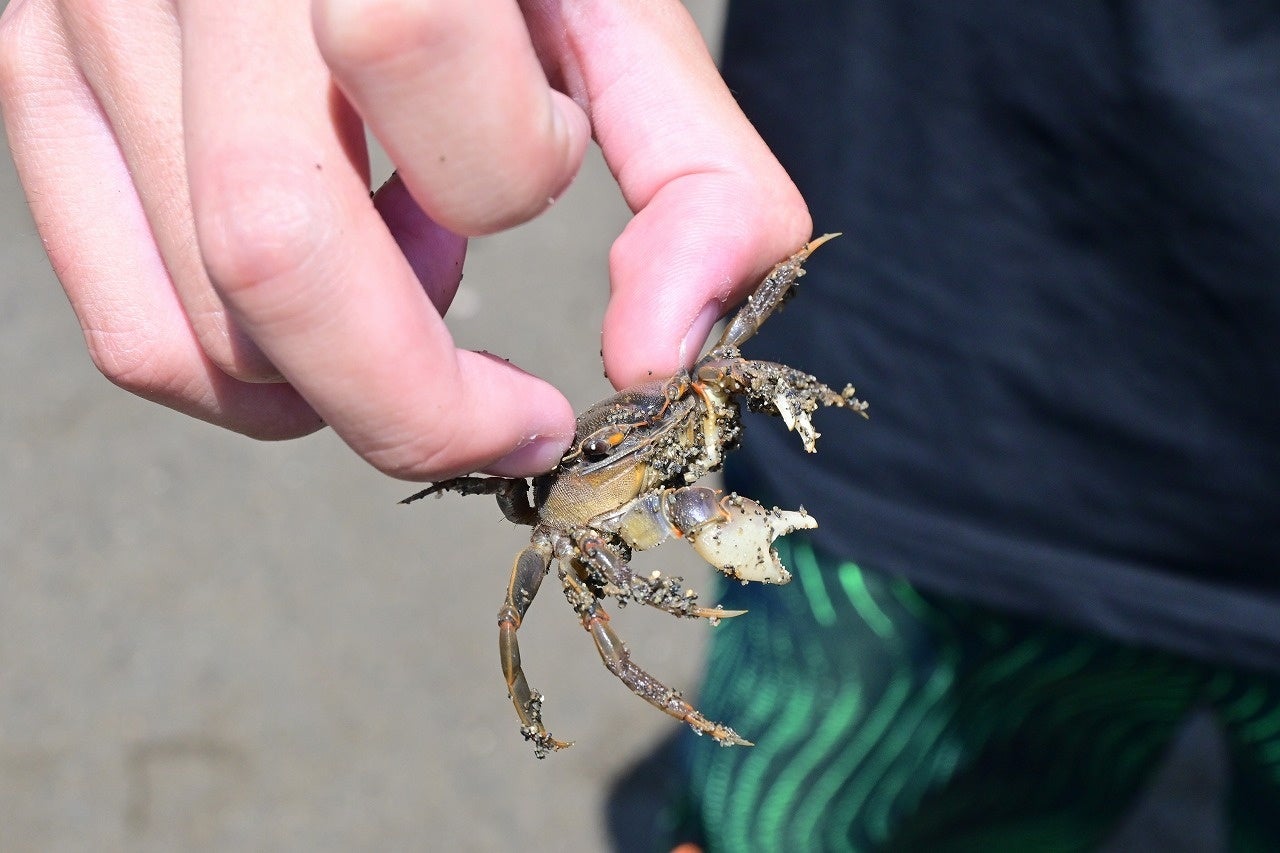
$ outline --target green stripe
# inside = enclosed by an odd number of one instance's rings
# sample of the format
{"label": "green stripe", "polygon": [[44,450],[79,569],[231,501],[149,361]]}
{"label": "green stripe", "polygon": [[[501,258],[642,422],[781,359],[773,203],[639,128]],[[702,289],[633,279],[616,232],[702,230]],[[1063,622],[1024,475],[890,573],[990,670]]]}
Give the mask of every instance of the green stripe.
{"label": "green stripe", "polygon": [[[778,758],[815,726],[815,720],[811,718],[814,705],[812,694],[792,681],[787,702],[775,718],[774,723],[751,751],[743,766],[743,784],[738,794],[755,806],[755,829],[748,836],[740,837],[732,849],[748,849],[748,844],[758,844],[769,849],[777,849],[781,844],[780,831],[787,805],[786,797],[791,793],[782,786],[774,788],[778,783],[778,774],[768,771],[778,762]],[[771,795],[780,790],[784,798],[780,801]],[[762,790],[767,783],[771,790]]]}
{"label": "green stripe", "polygon": [[849,600],[862,619],[882,641],[889,642],[895,638],[896,634],[892,621],[876,602],[866,584],[860,568],[854,562],[845,562],[838,567],[838,577]]}
{"label": "green stripe", "polygon": [[839,753],[838,746],[853,728],[854,723],[863,709],[862,694],[858,686],[841,690],[840,697],[848,697],[838,703],[838,710],[827,717],[814,739],[814,751],[821,750],[821,759],[829,764],[811,787],[807,798],[798,805],[793,823],[796,836],[803,841],[800,849],[819,834],[818,824],[831,799],[847,781],[847,772],[840,762],[831,760],[834,756],[827,753]]}
{"label": "green stripe", "polygon": [[[778,849],[802,849],[812,838],[812,830],[799,825],[799,810],[803,804],[815,801],[812,785],[807,795],[801,793],[803,784],[826,759],[830,750],[847,731],[861,705],[861,691],[857,685],[846,685],[832,698],[829,711],[820,717],[820,722],[810,734],[803,746],[777,774],[773,788],[768,794],[761,806],[763,829],[759,837],[775,842]],[[816,802],[819,808],[825,803],[820,797]],[[784,828],[783,820],[788,816],[792,817]],[[769,824],[776,824],[776,829],[768,830]]]}
{"label": "green stripe", "polygon": [[[751,699],[765,692],[760,685],[765,676],[760,668],[749,664],[753,644],[748,626],[731,621],[718,627],[719,634],[713,639],[711,665],[708,681],[702,694],[715,706],[704,709],[717,718],[721,710],[729,708],[744,709],[731,725],[750,740],[753,734]],[[728,816],[728,799],[736,769],[734,760],[723,760],[718,746],[703,741],[695,751],[692,772],[694,790],[700,790],[707,826],[721,826]]]}
{"label": "green stripe", "polygon": [[898,809],[905,810],[916,803],[921,795],[933,784],[933,779],[921,771],[921,767],[949,731],[951,718],[944,705],[954,684],[956,655],[953,648],[948,650],[948,660],[941,661],[921,691],[922,701],[917,704],[916,720],[910,733],[904,733],[898,753],[890,759],[892,768],[885,773],[877,796],[872,798],[866,819],[867,833],[876,843],[883,843],[889,839],[891,832],[891,811]]}
{"label": "green stripe", "polygon": [[1003,682],[1014,674],[1023,671],[1041,655],[1045,644],[1038,639],[1027,639],[981,668],[970,681],[978,688],[986,688]]}
{"label": "green stripe", "polygon": [[1268,691],[1260,684],[1254,683],[1249,685],[1244,694],[1226,706],[1223,711],[1228,720],[1235,723],[1242,723],[1261,711],[1268,699]]}
{"label": "green stripe", "polygon": [[911,678],[899,670],[891,680],[879,703],[875,707],[865,726],[851,737],[852,750],[845,770],[851,782],[842,791],[843,796],[831,804],[832,819],[827,828],[826,844],[836,850],[845,842],[843,837],[848,827],[852,826],[862,810],[873,783],[870,774],[862,771],[873,755],[910,695]]}
{"label": "green stripe", "polygon": [[1276,705],[1273,698],[1273,706],[1270,711],[1248,724],[1241,726],[1239,733],[1242,739],[1249,742],[1262,741],[1280,735],[1280,705]]}
{"label": "green stripe", "polygon": [[823,581],[822,572],[812,548],[806,541],[781,546],[789,551],[801,588],[808,599],[813,618],[820,626],[829,627],[836,625],[837,621],[836,613]]}

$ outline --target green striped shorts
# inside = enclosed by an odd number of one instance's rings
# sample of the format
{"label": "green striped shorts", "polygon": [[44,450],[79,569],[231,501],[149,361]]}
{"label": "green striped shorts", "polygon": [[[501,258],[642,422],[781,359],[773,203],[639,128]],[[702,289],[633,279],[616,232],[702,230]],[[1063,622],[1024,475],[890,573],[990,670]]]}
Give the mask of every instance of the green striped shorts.
{"label": "green striped shorts", "polygon": [[[1169,842],[1115,849],[1183,849],[1280,850],[1280,677],[1196,661],[1163,651],[1126,645],[1083,632],[926,594],[906,583],[780,540],[783,559],[796,576],[788,587],[728,586],[724,606],[751,610],[716,627],[699,708],[710,717],[727,722],[757,746],[726,749],[686,731],[679,749],[687,783],[670,819],[679,827],[674,840],[695,840],[709,851],[777,850],[1072,851],[1111,849],[1138,807],[1165,808],[1194,823]],[[1209,718],[1220,770],[1204,767],[1189,802],[1152,803],[1152,787],[1190,720]]]}

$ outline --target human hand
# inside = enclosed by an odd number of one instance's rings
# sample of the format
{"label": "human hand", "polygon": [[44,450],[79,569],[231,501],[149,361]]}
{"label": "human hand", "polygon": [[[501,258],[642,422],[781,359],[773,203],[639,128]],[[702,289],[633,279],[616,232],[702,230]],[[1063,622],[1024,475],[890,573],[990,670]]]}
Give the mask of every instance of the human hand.
{"label": "human hand", "polygon": [[[370,463],[396,477],[435,479],[480,469],[515,476],[554,466],[573,432],[573,412],[559,391],[497,358],[456,349],[441,319],[459,283],[466,237],[504,229],[539,214],[572,179],[593,133],[635,217],[613,245],[603,349],[607,373],[619,388],[695,359],[712,324],[770,265],[809,237],[809,216],[795,188],[736,107],[682,6],[673,0],[404,2],[227,3],[223,0],[14,0],[0,19],[0,103],[18,170],[46,249],[80,321],[92,359],[109,379],[137,394],[230,429],[263,438],[295,438],[327,424]],[[369,204],[365,122],[389,153],[400,175]]]}

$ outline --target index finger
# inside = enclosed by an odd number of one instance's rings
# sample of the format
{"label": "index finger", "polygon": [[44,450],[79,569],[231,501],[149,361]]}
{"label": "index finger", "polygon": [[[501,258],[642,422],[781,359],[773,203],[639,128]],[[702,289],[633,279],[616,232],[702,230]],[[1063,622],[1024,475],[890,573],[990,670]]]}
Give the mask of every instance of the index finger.
{"label": "index finger", "polygon": [[[310,37],[310,11],[305,3],[226,6],[209,0],[183,4],[188,163],[201,248],[215,284],[237,320],[307,401],[357,452],[386,473],[409,478],[436,478],[485,468],[515,453],[500,472],[524,475],[552,467],[573,433],[573,413],[559,391],[501,360],[456,349],[445,326],[369,200],[360,154],[351,155],[360,127],[333,89],[329,75]],[[438,275],[458,275],[461,241],[458,256],[442,259]],[[229,106],[224,92],[235,91],[240,101]]]}

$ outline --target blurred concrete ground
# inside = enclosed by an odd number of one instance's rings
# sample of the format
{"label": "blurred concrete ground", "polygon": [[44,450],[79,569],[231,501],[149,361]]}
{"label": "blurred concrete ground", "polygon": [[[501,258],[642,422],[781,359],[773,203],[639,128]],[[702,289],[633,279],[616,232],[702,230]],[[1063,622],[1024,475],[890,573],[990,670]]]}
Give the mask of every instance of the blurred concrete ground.
{"label": "blurred concrete ground", "polygon": [[[0,851],[392,850],[597,850],[606,847],[601,806],[610,779],[675,725],[613,681],[558,593],[540,598],[521,637],[529,678],[548,695],[547,720],[555,734],[578,741],[575,748],[539,763],[519,736],[497,665],[494,616],[512,557],[527,538],[486,499],[451,499],[396,506],[415,487],[389,480],[364,465],[328,432],[282,445],[255,443],[143,402],[111,386],[90,366],[76,323],[48,266],[7,157],[0,171],[0,716]],[[461,345],[490,349],[555,382],[579,408],[608,393],[599,364],[599,327],[607,292],[607,251],[629,216],[599,159],[593,157],[567,196],[536,223],[471,245],[465,281],[449,323]],[[643,663],[674,686],[694,687],[708,628],[632,608],[614,622]],[[707,572],[678,544],[646,556],[641,565],[685,574],[705,589]],[[719,1],[688,3],[709,32],[719,27]]]}

